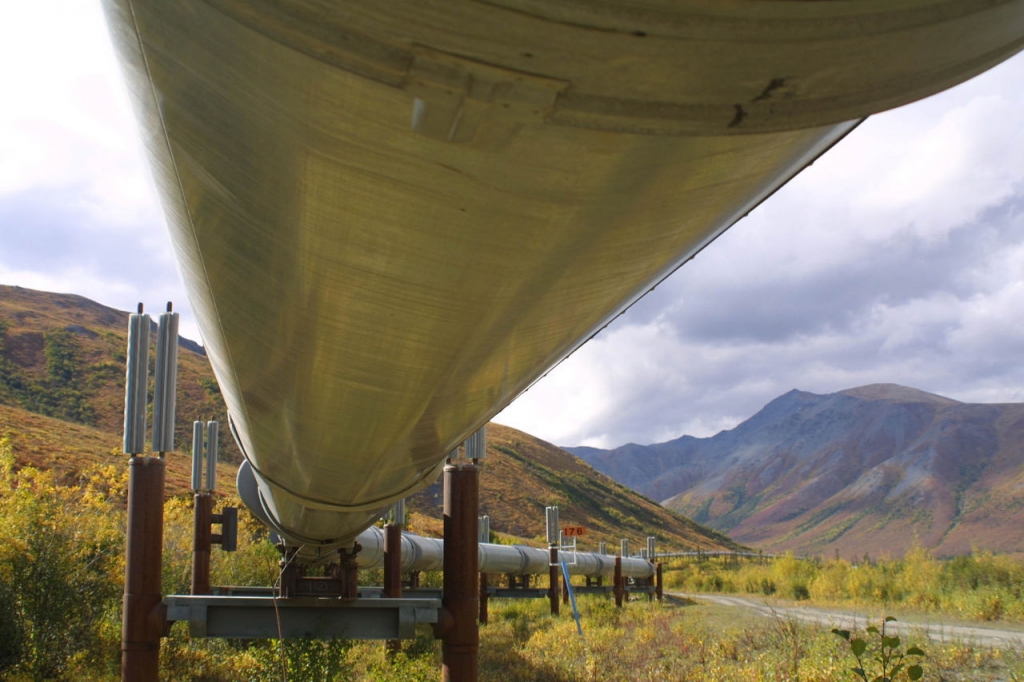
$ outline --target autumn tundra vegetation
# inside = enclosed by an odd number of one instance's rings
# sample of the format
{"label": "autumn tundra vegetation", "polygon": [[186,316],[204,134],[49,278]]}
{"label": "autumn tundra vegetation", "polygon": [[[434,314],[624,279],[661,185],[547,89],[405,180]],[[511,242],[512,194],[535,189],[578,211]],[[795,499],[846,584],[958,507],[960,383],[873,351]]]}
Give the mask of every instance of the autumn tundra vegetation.
{"label": "autumn tundra vegetation", "polygon": [[[10,438],[0,442],[0,678],[11,680],[117,680],[118,676],[126,472],[116,465],[93,465],[71,475],[17,464]],[[662,603],[634,600],[617,610],[610,599],[592,596],[580,599],[584,636],[580,638],[570,616],[550,617],[545,600],[493,601],[490,623],[481,627],[481,680],[851,680],[856,663],[847,644],[824,628],[802,624],[782,616],[766,618],[670,596]],[[770,604],[796,600],[832,604],[858,604],[882,612],[938,612],[966,619],[1024,622],[1024,599],[1020,596],[1024,565],[1011,558],[981,553],[940,561],[918,547],[901,559],[806,561],[788,555],[774,561],[740,563],[718,560],[675,560],[667,564],[667,583],[673,590],[735,592],[756,595]],[[163,644],[162,663],[164,680],[434,680],[438,676],[439,650],[427,627],[391,657],[380,642],[191,640],[184,625],[177,624]],[[925,645],[922,679],[1022,679],[1024,664],[1020,653],[949,643]],[[213,584],[273,584],[279,557],[260,526],[244,511],[240,517],[239,551],[214,554]],[[186,593],[190,573],[191,513],[189,496],[176,495],[166,502],[164,593]],[[380,574],[369,570],[361,579],[379,585]]]}

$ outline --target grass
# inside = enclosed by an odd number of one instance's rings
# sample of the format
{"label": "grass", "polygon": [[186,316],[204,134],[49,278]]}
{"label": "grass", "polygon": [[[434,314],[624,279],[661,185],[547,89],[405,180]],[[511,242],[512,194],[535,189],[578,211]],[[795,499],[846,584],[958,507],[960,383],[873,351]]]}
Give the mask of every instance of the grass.
{"label": "grass", "polygon": [[[125,479],[123,468],[107,465],[80,473],[74,481],[58,482],[54,472],[16,465],[10,441],[0,446],[0,584],[4,611],[0,618],[0,677],[12,681],[68,679],[98,682],[118,680]],[[572,616],[550,617],[545,600],[492,600],[490,624],[481,627],[480,674],[481,681],[700,680],[746,681],[843,679],[851,664],[847,652],[826,627],[813,627],[783,618],[758,618],[743,611],[670,599],[660,604],[637,599],[616,610],[610,597],[583,596],[579,599],[585,637],[577,636]],[[186,626],[177,624],[163,644],[162,664],[164,681],[282,680],[282,670],[290,680],[437,680],[441,650],[425,626],[397,657],[386,657],[382,643],[339,641],[233,641],[188,639]],[[925,680],[1023,679],[1024,667],[1019,652],[956,644],[928,645]],[[245,513],[240,515],[239,551],[231,554],[215,551],[212,564],[214,584],[270,584],[276,576],[278,556],[258,524]],[[188,498],[178,495],[165,503],[164,590],[168,594],[187,591],[191,542],[191,510]],[[782,561],[779,576],[801,577],[804,567]],[[52,608],[56,598],[63,600],[59,609]]]}

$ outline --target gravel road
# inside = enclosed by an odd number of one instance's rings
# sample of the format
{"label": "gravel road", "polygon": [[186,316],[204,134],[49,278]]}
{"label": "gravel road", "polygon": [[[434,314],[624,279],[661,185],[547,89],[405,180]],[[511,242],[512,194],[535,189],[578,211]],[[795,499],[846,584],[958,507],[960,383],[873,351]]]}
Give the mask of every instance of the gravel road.
{"label": "gravel road", "polygon": [[[703,602],[747,609],[766,617],[792,618],[804,622],[846,629],[863,628],[870,624],[879,625],[877,614],[842,611],[813,607],[776,605],[764,600],[728,595],[717,595],[670,592],[672,596]],[[1024,647],[1024,630],[1012,630],[980,625],[971,625],[917,621],[901,619],[889,624],[886,631],[893,634],[921,633],[934,641],[969,641],[978,645],[1003,648],[1010,647]]]}

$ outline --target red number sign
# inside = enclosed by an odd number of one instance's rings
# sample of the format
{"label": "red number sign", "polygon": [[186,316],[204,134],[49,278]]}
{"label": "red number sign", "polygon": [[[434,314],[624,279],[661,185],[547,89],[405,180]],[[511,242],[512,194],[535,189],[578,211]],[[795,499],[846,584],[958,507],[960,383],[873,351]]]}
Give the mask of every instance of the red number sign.
{"label": "red number sign", "polygon": [[579,537],[585,535],[586,531],[585,527],[581,526],[570,526],[562,528],[562,533],[567,537]]}

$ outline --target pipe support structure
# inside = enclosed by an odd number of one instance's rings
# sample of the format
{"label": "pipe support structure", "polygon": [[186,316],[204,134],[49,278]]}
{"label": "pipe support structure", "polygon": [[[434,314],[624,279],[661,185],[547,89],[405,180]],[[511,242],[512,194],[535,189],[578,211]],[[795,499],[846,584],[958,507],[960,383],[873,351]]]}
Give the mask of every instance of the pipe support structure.
{"label": "pipe support structure", "polygon": [[445,614],[441,628],[442,650],[442,681],[447,682],[476,682],[478,675],[479,632],[478,628],[479,598],[478,586],[479,568],[478,535],[479,469],[475,464],[447,464],[444,468],[444,533],[446,550],[443,559],[443,584],[442,603]]}
{"label": "pipe support structure", "polygon": [[549,564],[548,568],[549,576],[549,589],[548,593],[550,605],[550,610],[551,614],[557,616],[560,612],[560,579],[558,551],[557,547],[553,546],[549,548]]}
{"label": "pipe support structure", "polygon": [[158,679],[160,639],[164,634],[166,623],[162,592],[162,549],[165,464],[164,459],[136,456],[129,459],[129,471],[125,576],[122,629],[122,653],[121,676],[122,682],[152,682]]}
{"label": "pipe support structure", "polygon": [[212,545],[212,532],[211,528],[213,513],[212,514],[213,499],[211,494],[206,492],[197,492],[194,496],[194,517],[192,571],[190,594],[195,595],[203,595],[210,594],[210,565]]}
{"label": "pipe support structure", "polygon": [[[385,547],[385,553],[383,577],[383,595],[388,598],[400,598],[402,594],[402,525],[398,523],[386,523],[383,530]],[[401,647],[400,640],[388,640],[386,646],[389,654],[397,653]]]}

